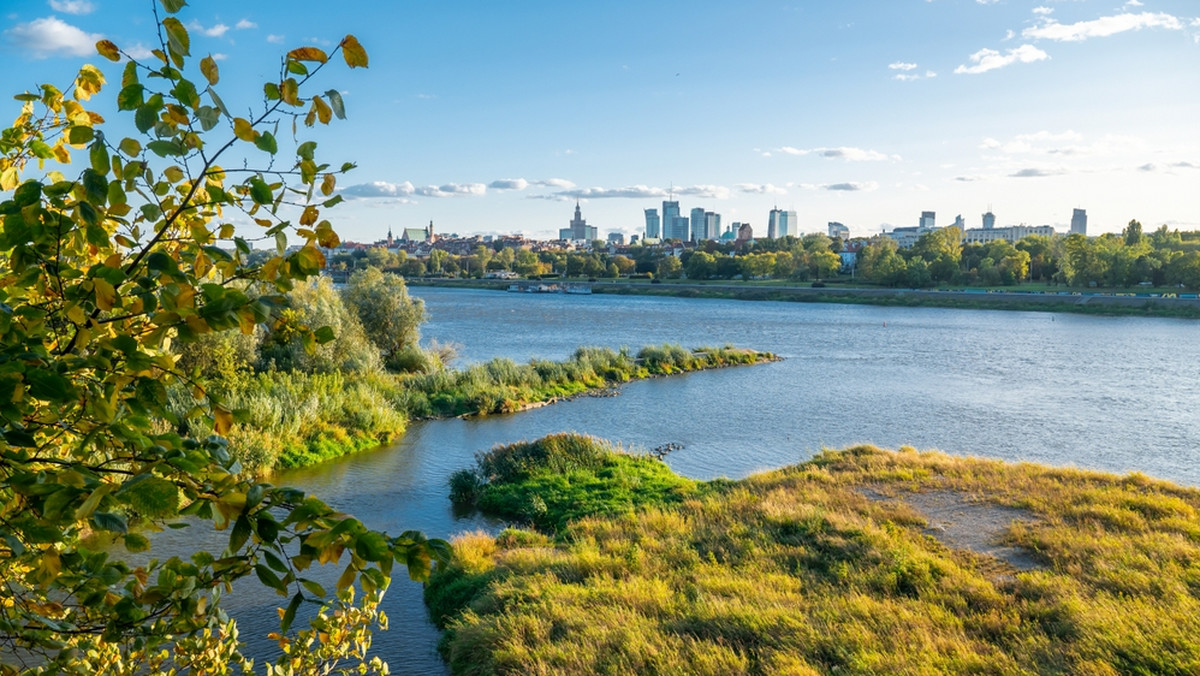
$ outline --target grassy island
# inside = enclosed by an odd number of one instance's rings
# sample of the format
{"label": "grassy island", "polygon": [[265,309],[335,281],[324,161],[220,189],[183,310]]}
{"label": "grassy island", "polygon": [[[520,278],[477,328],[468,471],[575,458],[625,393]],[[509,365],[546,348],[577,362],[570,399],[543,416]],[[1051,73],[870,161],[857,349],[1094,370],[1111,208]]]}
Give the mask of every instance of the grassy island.
{"label": "grassy island", "polygon": [[454,541],[454,563],[435,574],[425,594],[433,617],[445,630],[442,648],[455,674],[913,674],[1193,674],[1200,668],[1200,492],[1138,475],[1122,476],[866,446],[824,453],[802,464],[736,481],[697,482],[675,475],[654,458],[629,454],[591,438],[560,434],[539,441],[493,449],[454,479],[455,499],[529,525],[492,535],[466,534]]}

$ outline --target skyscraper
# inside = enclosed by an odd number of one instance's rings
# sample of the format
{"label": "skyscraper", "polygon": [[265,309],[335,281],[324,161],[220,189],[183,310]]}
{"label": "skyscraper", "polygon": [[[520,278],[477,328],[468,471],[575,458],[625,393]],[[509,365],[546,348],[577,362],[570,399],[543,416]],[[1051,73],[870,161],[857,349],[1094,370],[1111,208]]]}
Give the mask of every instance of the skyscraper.
{"label": "skyscraper", "polygon": [[712,240],[719,239],[721,233],[720,226],[720,215],[713,212],[704,212],[704,220],[705,224],[703,238],[705,240]]}
{"label": "skyscraper", "polygon": [[989,230],[994,228],[995,224],[995,216],[990,210],[983,214],[982,217],[983,228]]}
{"label": "skyscraper", "polygon": [[919,229],[923,230],[934,229],[935,227],[935,212],[931,211],[923,211],[920,218]]}
{"label": "skyscraper", "polygon": [[691,241],[699,242],[706,238],[705,223],[705,209],[698,207],[692,209],[690,213],[690,221]]}
{"label": "skyscraper", "polygon": [[[683,240],[687,240],[687,226],[684,227],[682,236],[676,232],[675,219],[680,216],[680,207],[678,201],[670,200],[662,202],[662,225],[664,238],[678,238]],[[688,221],[684,219],[685,224]]]}
{"label": "skyscraper", "polygon": [[1087,216],[1085,210],[1076,208],[1073,212],[1070,229],[1070,234],[1078,234],[1087,235]]}
{"label": "skyscraper", "polygon": [[645,209],[645,237],[656,239],[661,236],[661,229],[659,215],[656,208]]}
{"label": "skyscraper", "polygon": [[577,200],[574,216],[568,227],[560,230],[559,239],[593,240],[598,238],[598,231],[596,227],[587,225],[586,221],[582,217],[579,203]]}
{"label": "skyscraper", "polygon": [[798,236],[797,216],[795,210],[784,211],[775,207],[769,213],[767,237],[771,239],[779,238],[787,236]]}

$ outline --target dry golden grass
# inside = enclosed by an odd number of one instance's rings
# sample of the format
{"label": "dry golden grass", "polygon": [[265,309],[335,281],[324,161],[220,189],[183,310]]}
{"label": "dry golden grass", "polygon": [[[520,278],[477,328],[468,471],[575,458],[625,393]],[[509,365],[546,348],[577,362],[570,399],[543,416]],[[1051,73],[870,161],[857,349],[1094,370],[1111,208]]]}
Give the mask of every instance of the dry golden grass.
{"label": "dry golden grass", "polygon": [[[430,607],[447,628],[444,649],[455,674],[823,674],[1015,674],[1200,674],[1200,492],[1137,475],[1125,477],[904,450],[899,452],[860,447],[822,454],[807,463],[734,482],[713,482],[680,504],[647,508],[614,517],[588,517],[574,521],[551,539],[511,530],[491,543],[477,533],[455,545],[464,563],[441,571],[429,589]],[[916,492],[948,493],[971,503],[1021,510],[1025,518],[1000,532],[1001,543],[1027,550],[1039,568],[1019,571],[987,555],[951,548],[929,534],[925,516],[904,499]]]}

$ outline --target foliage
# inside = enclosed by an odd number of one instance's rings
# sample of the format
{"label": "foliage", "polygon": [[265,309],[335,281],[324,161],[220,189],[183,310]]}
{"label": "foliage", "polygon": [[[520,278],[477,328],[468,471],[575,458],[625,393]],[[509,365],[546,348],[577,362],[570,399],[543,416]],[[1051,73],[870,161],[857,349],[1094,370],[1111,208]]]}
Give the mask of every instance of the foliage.
{"label": "foliage", "polygon": [[382,273],[375,266],[352,274],[345,295],[345,302],[357,316],[366,335],[380,352],[385,364],[394,369],[404,362],[400,359],[406,350],[417,347],[419,338],[418,327],[425,318],[423,300],[409,298],[403,279],[393,273]]}
{"label": "foliage", "polygon": [[[869,674],[1195,673],[1200,666],[1200,568],[1200,492],[1149,479],[924,453],[860,447],[820,455],[800,465],[734,482],[722,480],[701,486],[680,505],[650,505],[632,513],[576,519],[557,531],[555,537],[469,534],[454,541],[455,561],[435,574],[425,594],[434,618],[446,627],[442,648],[454,673]],[[1036,567],[1022,571],[984,553],[952,548],[930,536],[930,519],[911,505],[925,492],[954,496],[976,507],[1019,517],[1001,532],[1002,543],[1025,551]]]}
{"label": "foliage", "polygon": [[[357,315],[343,300],[328,278],[321,277],[296,286],[287,296],[289,306],[264,338],[260,350],[260,368],[267,370],[296,371],[307,373],[370,373],[382,370],[382,357],[379,350],[368,337]],[[331,339],[315,347],[307,337],[317,329],[328,330]]]}
{"label": "foliage", "polygon": [[[345,116],[339,90],[312,93],[312,79],[339,54],[350,68],[367,66],[367,54],[352,35],[341,40],[330,54],[313,46],[288,51],[277,79],[266,83],[261,108],[247,118],[234,116],[218,95],[219,67],[211,55],[192,62],[188,31],[177,15],[183,0],[161,0],[167,15],[157,22],[158,47],[143,63],[106,40],[96,44],[101,56],[125,63],[115,108],[133,118],[129,138],[106,134],[105,120],[86,106],[107,84],[100,69],[84,65],[66,93],[50,85],[17,96],[23,110],[0,138],[0,190],[10,191],[0,203],[0,380],[4,385],[0,457],[0,639],[8,672],[18,663],[54,673],[229,673],[240,661],[236,631],[219,607],[220,596],[233,582],[250,576],[288,600],[279,628],[280,642],[319,640],[323,647],[299,656],[302,672],[328,671],[366,647],[362,628],[376,621],[371,605],[399,560],[416,579],[426,575],[440,546],[413,532],[390,538],[300,492],[253,481],[230,455],[223,439],[196,433],[204,427],[225,435],[234,423],[230,407],[182,374],[171,343],[193,343],[208,334],[239,328],[247,336],[263,325],[278,325],[291,284],[317,272],[323,261],[318,245],[335,246],[337,238],[322,212],[340,201],[333,193],[340,169],[317,160],[315,142],[296,139],[292,156],[278,129],[307,127]],[[146,530],[185,517],[180,527],[229,529],[226,551],[133,564],[84,544],[86,534],[112,535],[131,552],[151,547]],[[324,601],[324,589],[303,577],[311,563],[337,563],[350,558],[336,590],[362,587],[366,605],[356,608],[346,594]],[[299,606],[327,602],[331,609],[309,634],[288,634]],[[328,328],[290,325],[299,344],[312,347],[331,338]],[[171,411],[167,388],[190,383],[191,405],[183,416]],[[250,254],[253,238],[274,239],[277,249],[258,264]],[[240,232],[231,222],[240,215],[253,220],[252,233]],[[83,167],[68,177],[71,161],[83,157]],[[303,245],[285,252],[289,233]]]}
{"label": "foliage", "polygon": [[[672,473],[662,462],[651,457],[626,454],[592,437],[573,434],[554,434],[535,441],[498,446],[477,457],[477,466],[473,474],[481,484],[475,488],[475,503],[482,512],[532,525],[552,533],[562,528],[570,521],[586,515],[613,515],[629,512],[642,506],[674,504],[695,493],[695,482]],[[456,487],[455,474],[451,482],[452,494]]]}

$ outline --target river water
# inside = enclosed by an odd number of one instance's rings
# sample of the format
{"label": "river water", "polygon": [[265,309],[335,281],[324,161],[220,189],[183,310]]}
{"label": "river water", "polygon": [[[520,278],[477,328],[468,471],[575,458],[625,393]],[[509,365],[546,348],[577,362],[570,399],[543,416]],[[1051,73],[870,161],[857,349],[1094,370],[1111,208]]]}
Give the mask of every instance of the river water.
{"label": "river water", "polygon": [[[1120,472],[1136,471],[1188,485],[1200,485],[1196,451],[1200,443],[1200,324],[1187,320],[1099,317],[1063,314],[618,296],[530,295],[481,290],[414,288],[412,294],[424,299],[430,317],[422,337],[459,345],[459,365],[498,357],[564,359],[579,345],[632,347],[669,342],[691,347],[728,344],[776,352],[784,361],[631,383],[612,398],[582,398],[509,416],[419,423],[396,445],[276,477],[278,483],[301,487],[370,525],[394,534],[415,527],[434,537],[501,526],[477,515],[455,515],[446,496],[448,475],[472,463],[474,454],[491,446],[561,431],[584,432],[642,449],[673,441],[685,447],[666,458],[675,471],[694,478],[736,477],[805,460],[821,449],[866,442],[893,448],[906,445],[948,452]],[[437,634],[425,616],[418,586],[399,575],[385,601],[392,628],[376,636],[376,646],[396,674],[446,674],[436,651]],[[276,621],[274,608],[284,600],[247,590],[228,599],[245,636],[264,635]],[[196,547],[195,533],[178,545]],[[252,642],[254,652],[269,653],[269,647]]]}

